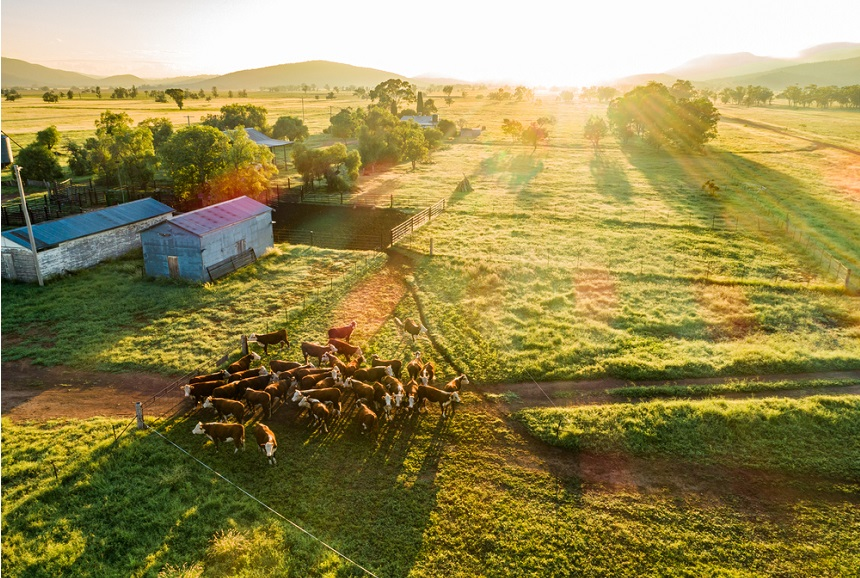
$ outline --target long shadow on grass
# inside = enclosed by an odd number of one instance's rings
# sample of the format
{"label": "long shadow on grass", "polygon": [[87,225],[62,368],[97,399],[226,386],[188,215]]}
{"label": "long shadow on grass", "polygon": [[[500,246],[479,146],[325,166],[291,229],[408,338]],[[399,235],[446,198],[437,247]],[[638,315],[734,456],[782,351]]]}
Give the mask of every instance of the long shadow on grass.
{"label": "long shadow on grass", "polygon": [[633,191],[624,169],[618,161],[599,151],[595,151],[589,164],[590,171],[599,193],[611,197],[618,203],[631,204]]}
{"label": "long shadow on grass", "polygon": [[[630,163],[646,177],[654,190],[660,193],[666,202],[679,210],[694,214],[707,221],[714,215],[724,215],[732,198],[736,199],[742,210],[766,217],[765,208],[775,212],[783,218],[787,215],[791,224],[810,231],[836,255],[860,264],[860,228],[857,224],[857,213],[849,211],[836,198],[819,195],[803,182],[792,176],[746,157],[721,149],[709,149],[707,154],[674,154],[664,151],[655,151],[633,146],[623,149]],[[724,191],[712,196],[701,191],[701,184],[710,179]]]}

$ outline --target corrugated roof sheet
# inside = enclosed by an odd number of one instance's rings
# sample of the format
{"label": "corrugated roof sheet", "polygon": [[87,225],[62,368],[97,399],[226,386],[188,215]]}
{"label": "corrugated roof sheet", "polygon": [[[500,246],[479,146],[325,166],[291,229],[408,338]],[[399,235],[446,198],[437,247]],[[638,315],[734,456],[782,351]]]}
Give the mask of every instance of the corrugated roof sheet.
{"label": "corrugated roof sheet", "polygon": [[270,148],[272,147],[283,146],[293,144],[293,141],[285,141],[272,138],[253,128],[245,128],[245,130],[250,139],[256,143]]}
{"label": "corrugated roof sheet", "polygon": [[270,207],[246,196],[243,196],[193,211],[175,217],[169,222],[196,235],[201,236],[259,215],[272,210]]}
{"label": "corrugated roof sheet", "polygon": [[[64,242],[80,238],[173,212],[172,208],[152,198],[146,198],[93,211],[37,224],[32,227],[38,250],[49,248]],[[4,237],[29,248],[29,239],[26,226],[1,233]]]}

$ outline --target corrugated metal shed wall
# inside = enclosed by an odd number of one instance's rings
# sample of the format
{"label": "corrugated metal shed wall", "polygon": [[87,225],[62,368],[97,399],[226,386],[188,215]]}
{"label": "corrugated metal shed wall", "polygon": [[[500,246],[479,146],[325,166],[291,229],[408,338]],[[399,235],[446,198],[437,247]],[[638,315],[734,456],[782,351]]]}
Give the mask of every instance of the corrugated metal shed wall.
{"label": "corrugated metal shed wall", "polygon": [[[172,208],[152,198],[146,198],[90,212],[41,223],[32,227],[38,250],[56,246],[64,242],[92,235],[173,212]],[[26,228],[23,227],[2,233],[4,237],[16,242],[26,248],[30,247]]]}

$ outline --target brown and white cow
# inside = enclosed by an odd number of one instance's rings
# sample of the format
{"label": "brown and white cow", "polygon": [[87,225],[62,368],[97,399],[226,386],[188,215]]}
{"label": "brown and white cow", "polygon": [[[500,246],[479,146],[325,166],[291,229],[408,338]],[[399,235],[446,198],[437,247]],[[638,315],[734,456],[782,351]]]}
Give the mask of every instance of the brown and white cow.
{"label": "brown and white cow", "polygon": [[193,397],[195,400],[195,405],[203,401],[207,397],[213,394],[213,390],[226,384],[223,380],[215,380],[211,381],[198,382],[191,384],[187,384],[182,387],[185,393],[185,397]]}
{"label": "brown and white cow", "polygon": [[225,370],[221,370],[212,374],[201,375],[195,376],[189,379],[188,384],[192,384],[200,382],[220,380],[225,380],[229,378],[229,373]]}
{"label": "brown and white cow", "polygon": [[206,423],[199,422],[192,431],[193,434],[205,435],[214,442],[217,452],[221,442],[226,442],[233,441],[235,448],[234,453],[238,452],[240,448],[244,450],[245,438],[245,430],[242,424],[212,422]]}
{"label": "brown and white cow", "polygon": [[251,413],[253,414],[257,405],[261,407],[263,415],[267,418],[271,418],[272,412],[271,407],[272,399],[269,393],[265,391],[258,391],[250,388],[245,391],[243,398],[247,400],[249,404]]}
{"label": "brown and white cow", "polygon": [[454,414],[453,402],[457,403],[461,402],[458,391],[448,392],[440,390],[431,386],[419,385],[417,389],[416,399],[418,403],[419,413],[422,408],[426,409],[426,404],[427,400],[439,403],[443,418],[448,413]]}
{"label": "brown and white cow", "polygon": [[353,355],[358,356],[362,356],[363,354],[361,348],[359,347],[338,339],[329,339],[329,344],[335,348],[335,352],[346,357],[347,361],[351,359]]}
{"label": "brown and white cow", "polygon": [[289,349],[290,345],[285,328],[274,332],[259,334],[253,333],[248,336],[248,342],[255,342],[263,346],[265,355],[268,355],[268,346],[280,344],[282,348],[285,344]]}
{"label": "brown and white cow", "polygon": [[375,428],[377,421],[377,415],[366,404],[364,399],[359,399],[357,403],[357,419],[362,428],[362,435],[366,432],[370,432]]}
{"label": "brown and white cow", "polygon": [[328,335],[329,339],[340,339],[349,342],[351,334],[356,327],[357,323],[354,319],[350,324],[340,327],[333,327],[328,330]]}
{"label": "brown and white cow", "polygon": [[258,422],[255,426],[255,439],[260,449],[266,456],[270,465],[276,465],[276,460],[274,454],[277,449],[277,442],[274,434],[270,428],[264,424]]}
{"label": "brown and white cow", "polygon": [[445,385],[443,390],[449,392],[455,391],[459,392],[463,386],[466,386],[470,384],[469,380],[465,374],[461,374],[461,375],[455,378],[450,381]]}
{"label": "brown and white cow", "polygon": [[301,342],[301,352],[304,357],[305,364],[308,364],[308,357],[316,357],[319,361],[322,365],[322,356],[327,352],[337,353],[337,349],[331,344],[323,346],[323,345],[313,342]]}
{"label": "brown and white cow", "polygon": [[210,396],[204,401],[203,408],[213,408],[215,409],[220,421],[226,421],[228,417],[232,416],[236,419],[238,423],[243,423],[245,415],[245,407],[244,402],[230,399],[213,397]]}
{"label": "brown and white cow", "polygon": [[251,362],[256,360],[260,360],[262,358],[255,352],[251,352],[246,355],[242,357],[235,362],[228,366],[226,370],[232,374],[241,371],[249,369]]}

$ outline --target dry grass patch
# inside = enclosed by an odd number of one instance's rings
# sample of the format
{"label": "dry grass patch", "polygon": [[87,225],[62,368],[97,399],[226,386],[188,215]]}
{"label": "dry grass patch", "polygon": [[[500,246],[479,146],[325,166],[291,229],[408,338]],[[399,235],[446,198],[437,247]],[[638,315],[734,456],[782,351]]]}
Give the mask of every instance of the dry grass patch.
{"label": "dry grass patch", "polygon": [[734,285],[696,285],[695,294],[699,305],[700,315],[707,325],[711,334],[715,340],[731,340],[744,337],[758,329],[755,312],[748,300],[743,287]]}
{"label": "dry grass patch", "polygon": [[579,272],[574,279],[574,286],[576,297],[576,310],[577,316],[607,323],[617,315],[619,301],[616,278],[606,269],[590,269]]}

